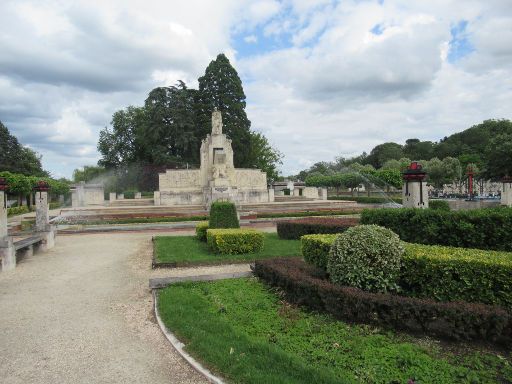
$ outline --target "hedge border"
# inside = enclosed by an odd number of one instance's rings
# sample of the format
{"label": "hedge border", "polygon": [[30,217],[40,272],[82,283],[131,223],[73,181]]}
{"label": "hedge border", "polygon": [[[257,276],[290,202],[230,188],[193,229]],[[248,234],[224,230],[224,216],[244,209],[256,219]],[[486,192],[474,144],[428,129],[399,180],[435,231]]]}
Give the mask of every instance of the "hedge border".
{"label": "hedge border", "polygon": [[462,302],[446,302],[442,303],[427,299],[419,299],[389,294],[371,293],[350,287],[341,287],[315,276],[321,276],[321,271],[296,259],[273,259],[256,261],[254,273],[269,285],[283,290],[288,301],[297,304],[306,306],[313,310],[330,313],[340,320],[359,323],[374,324],[416,334],[422,334],[454,340],[490,341],[510,347],[512,343],[512,315],[500,307]]}
{"label": "hedge border", "polygon": [[310,219],[292,220],[277,222],[276,226],[278,235],[280,239],[299,240],[303,235],[318,234],[335,234],[343,232],[349,228],[358,224],[360,219],[354,218],[308,218]]}

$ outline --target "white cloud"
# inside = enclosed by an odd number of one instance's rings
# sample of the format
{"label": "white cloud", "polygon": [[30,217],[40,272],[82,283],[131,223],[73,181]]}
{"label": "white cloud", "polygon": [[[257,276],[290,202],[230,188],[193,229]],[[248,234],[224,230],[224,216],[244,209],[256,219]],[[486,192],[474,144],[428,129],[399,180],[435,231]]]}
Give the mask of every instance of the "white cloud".
{"label": "white cloud", "polygon": [[[359,154],[384,141],[402,141],[411,137],[435,140],[490,118],[511,118],[512,92],[512,11],[509,0],[434,0],[427,2],[388,0],[383,2],[286,0],[244,1],[230,0],[207,2],[201,0],[148,2],[144,0],[80,0],[69,2],[54,0],[3,0],[0,9],[0,118],[22,141],[42,154],[44,165],[56,174],[70,176],[73,168],[97,162],[96,146],[99,130],[109,124],[113,112],[129,105],[141,105],[152,88],[183,80],[190,86],[197,86],[197,79],[218,52],[225,52],[243,78],[252,127],[261,131],[285,154],[284,174],[295,172],[318,161]],[[453,63],[448,62],[452,27],[464,20],[468,23],[465,34],[475,50]],[[257,43],[258,54],[241,57],[233,45],[233,36],[239,33],[247,43]],[[379,33],[370,32],[377,24]]]}

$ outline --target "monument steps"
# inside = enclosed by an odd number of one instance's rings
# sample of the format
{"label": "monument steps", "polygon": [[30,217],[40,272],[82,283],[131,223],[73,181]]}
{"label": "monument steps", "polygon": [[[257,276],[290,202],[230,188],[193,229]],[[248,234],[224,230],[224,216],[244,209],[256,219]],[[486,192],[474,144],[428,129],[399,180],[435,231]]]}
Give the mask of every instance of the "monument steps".
{"label": "monument steps", "polygon": [[116,200],[109,202],[110,206],[114,207],[118,207],[133,206],[133,207],[140,206],[153,206],[154,204],[154,199],[124,199],[120,200]]}

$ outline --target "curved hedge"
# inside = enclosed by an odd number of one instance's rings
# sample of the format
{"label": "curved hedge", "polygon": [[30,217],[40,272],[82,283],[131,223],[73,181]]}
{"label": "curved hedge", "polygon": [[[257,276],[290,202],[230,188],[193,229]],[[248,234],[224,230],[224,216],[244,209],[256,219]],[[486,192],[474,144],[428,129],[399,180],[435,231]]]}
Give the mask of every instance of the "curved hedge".
{"label": "curved hedge", "polygon": [[255,264],[255,274],[270,285],[282,289],[288,301],[301,305],[305,305],[314,310],[329,313],[341,320],[373,324],[405,331],[458,340],[468,340],[491,341],[510,347],[512,343],[512,314],[497,306],[460,302],[450,302],[442,303],[432,300],[407,297],[392,294],[372,293],[351,287],[342,287],[331,283],[324,279],[318,278],[316,269],[297,259],[272,259],[270,260],[257,260]]}
{"label": "curved hedge", "polygon": [[361,215],[361,224],[373,224],[386,227],[397,233],[402,240],[413,243],[440,245],[459,247],[497,250],[512,251],[512,208],[499,208],[472,210],[446,211],[432,209],[425,209],[403,208],[401,209],[382,209],[364,210]]}
{"label": "curved hedge", "polygon": [[295,220],[279,222],[277,224],[277,232],[280,239],[300,239],[302,235],[317,234],[334,234],[343,232],[350,227],[357,225],[360,219],[352,218],[309,218],[307,219]]}

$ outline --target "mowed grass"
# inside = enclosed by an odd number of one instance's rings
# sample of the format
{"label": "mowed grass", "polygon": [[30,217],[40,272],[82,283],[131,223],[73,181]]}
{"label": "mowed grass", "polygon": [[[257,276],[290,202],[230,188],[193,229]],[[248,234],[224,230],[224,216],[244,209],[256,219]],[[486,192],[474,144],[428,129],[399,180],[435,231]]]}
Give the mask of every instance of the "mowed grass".
{"label": "mowed grass", "polygon": [[155,258],[158,263],[172,263],[178,265],[209,264],[214,264],[232,262],[243,262],[266,258],[293,256],[300,256],[300,241],[296,240],[282,240],[274,233],[265,234],[264,247],[260,252],[237,255],[227,255],[215,254],[210,251],[206,243],[197,240],[195,236],[158,236],[154,238]]}
{"label": "mowed grass", "polygon": [[234,383],[352,383],[506,383],[512,381],[512,371],[509,354],[481,352],[470,346],[453,344],[446,348],[432,339],[400,335],[373,327],[361,325],[351,325],[338,321],[327,315],[310,313],[287,304],[277,295],[268,289],[255,278],[226,280],[213,282],[184,283],[171,286],[161,291],[158,304],[159,311],[166,326],[186,344],[186,350],[214,372]]}

